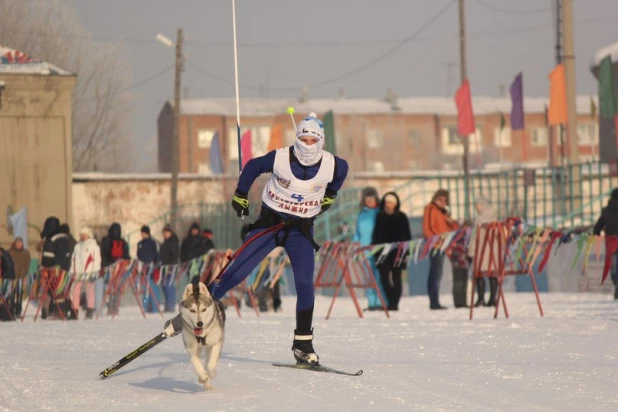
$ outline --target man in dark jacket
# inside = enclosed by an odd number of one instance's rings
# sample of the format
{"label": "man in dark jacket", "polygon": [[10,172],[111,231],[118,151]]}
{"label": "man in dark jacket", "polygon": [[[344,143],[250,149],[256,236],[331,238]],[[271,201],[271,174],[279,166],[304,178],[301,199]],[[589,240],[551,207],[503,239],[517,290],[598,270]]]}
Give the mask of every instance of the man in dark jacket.
{"label": "man in dark jacket", "polygon": [[166,225],[163,229],[163,236],[164,240],[160,248],[160,261],[162,266],[162,286],[165,302],[165,306],[164,310],[167,312],[175,312],[176,300],[176,290],[174,282],[174,273],[173,266],[179,263],[180,254],[179,239],[170,226]]}
{"label": "man in dark jacket", "polygon": [[[65,271],[69,271],[70,267],[70,257],[72,252],[70,239],[67,233],[65,233],[68,226],[61,226],[58,218],[51,216],[46,219],[41,236],[43,244],[41,263],[42,268],[50,269],[58,267]],[[51,297],[52,295],[50,290],[49,297],[43,299],[42,306],[42,318],[46,319],[49,313]],[[54,308],[63,307],[63,302],[55,302]]]}
{"label": "man in dark jacket", "polygon": [[[122,238],[121,227],[119,223],[115,222],[108,228],[108,235],[101,240],[101,267],[104,268],[120,260],[126,260],[130,259],[128,243]],[[114,312],[118,313],[117,308],[117,302],[118,296],[112,293],[108,302],[108,316]]]}
{"label": "man in dark jacket", "polygon": [[202,235],[204,239],[205,247],[205,253],[207,253],[211,250],[215,248],[214,242],[213,239],[213,233],[211,229],[206,228],[202,230]]}
{"label": "man in dark jacket", "polygon": [[144,270],[152,275],[147,280],[150,284],[151,292],[144,295],[142,299],[144,309],[149,312],[158,312],[157,304],[162,301],[159,287],[157,284],[159,276],[159,268],[148,267],[155,264],[158,262],[158,243],[151,237],[150,228],[144,224],[141,229],[141,234],[142,240],[138,243],[137,258],[143,265]]}
{"label": "man in dark jacket", "polygon": [[[606,207],[602,209],[601,214],[594,227],[594,234],[598,236],[604,231],[606,237],[611,236],[618,236],[618,187],[612,191],[611,196]],[[616,273],[612,274],[612,280],[615,286],[614,299],[618,300],[618,269],[616,269]],[[618,252],[616,256],[618,260]]]}
{"label": "man in dark jacket", "polygon": [[187,235],[182,241],[181,252],[181,262],[185,262],[202,256],[206,253],[206,246],[205,238],[201,234],[200,226],[196,221],[191,226]]}

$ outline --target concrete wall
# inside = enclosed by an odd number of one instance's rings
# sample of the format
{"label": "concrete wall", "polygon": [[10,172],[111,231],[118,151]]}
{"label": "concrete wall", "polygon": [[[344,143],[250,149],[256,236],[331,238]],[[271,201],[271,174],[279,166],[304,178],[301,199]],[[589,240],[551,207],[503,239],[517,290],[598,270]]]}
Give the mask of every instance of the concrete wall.
{"label": "concrete wall", "polygon": [[[4,216],[9,205],[16,211],[24,207],[28,208],[30,223],[41,226],[48,215],[55,215],[63,222],[73,223],[72,204],[71,92],[76,80],[71,76],[51,76],[8,74],[0,74],[0,80],[5,82],[6,88],[1,97],[0,118],[0,166],[2,164],[0,184],[0,212]],[[0,230],[0,242],[4,245],[12,242],[6,230]],[[36,230],[30,228],[29,235],[31,243],[38,241],[39,236]]]}

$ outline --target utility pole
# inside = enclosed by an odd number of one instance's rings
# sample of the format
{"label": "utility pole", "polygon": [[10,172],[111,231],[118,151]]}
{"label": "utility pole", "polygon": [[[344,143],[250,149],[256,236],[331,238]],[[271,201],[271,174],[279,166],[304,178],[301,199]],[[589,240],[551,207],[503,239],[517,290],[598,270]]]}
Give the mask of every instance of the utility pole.
{"label": "utility pole", "polygon": [[[187,155],[188,153],[187,172],[190,173],[194,173],[193,168],[193,150],[194,140],[192,124],[192,117],[188,115],[187,120]],[[189,98],[189,88],[185,86],[183,95],[185,100]]]}
{"label": "utility pole", "polygon": [[[459,10],[459,18],[460,34],[459,38],[460,42],[460,69],[461,85],[465,82],[467,78],[466,53],[465,30],[464,0],[458,0]],[[470,219],[469,196],[469,136],[460,136],[463,147],[463,156],[462,163],[464,175],[464,213],[465,219]]]}
{"label": "utility pole", "polygon": [[172,147],[171,191],[171,210],[170,223],[175,229],[178,219],[178,184],[179,162],[179,146],[180,124],[181,84],[181,74],[183,70],[183,31],[180,27],[177,32],[177,38],[175,46],[175,70],[174,93],[174,129]]}
{"label": "utility pole", "polygon": [[571,192],[570,195],[570,211],[573,212],[579,209],[581,204],[581,169],[577,166],[579,159],[577,124],[576,99],[575,59],[574,50],[573,4],[573,0],[562,0],[563,34],[564,55],[563,56],[565,72],[567,107],[567,135],[569,147],[569,155],[570,171],[569,175]]}

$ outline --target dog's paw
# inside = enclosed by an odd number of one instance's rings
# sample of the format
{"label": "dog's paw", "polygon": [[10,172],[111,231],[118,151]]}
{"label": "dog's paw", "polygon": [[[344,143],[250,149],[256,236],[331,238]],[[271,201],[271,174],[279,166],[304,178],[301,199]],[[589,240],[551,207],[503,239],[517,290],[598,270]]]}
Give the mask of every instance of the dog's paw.
{"label": "dog's paw", "polygon": [[205,391],[210,391],[214,389],[214,388],[208,381],[203,384]]}

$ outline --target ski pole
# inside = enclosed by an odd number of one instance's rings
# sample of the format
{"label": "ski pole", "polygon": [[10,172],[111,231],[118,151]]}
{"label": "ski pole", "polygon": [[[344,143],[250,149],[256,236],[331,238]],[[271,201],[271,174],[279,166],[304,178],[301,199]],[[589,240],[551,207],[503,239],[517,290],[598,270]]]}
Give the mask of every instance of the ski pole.
{"label": "ski pole", "polygon": [[[236,25],[235,0],[232,0],[233,31],[234,55],[235,88],[236,111],[237,129],[238,155],[238,161],[239,173],[242,172],[242,160],[241,139],[240,116],[239,92],[238,69],[238,59],[237,44]],[[241,218],[244,223],[244,214],[241,214]]]}

